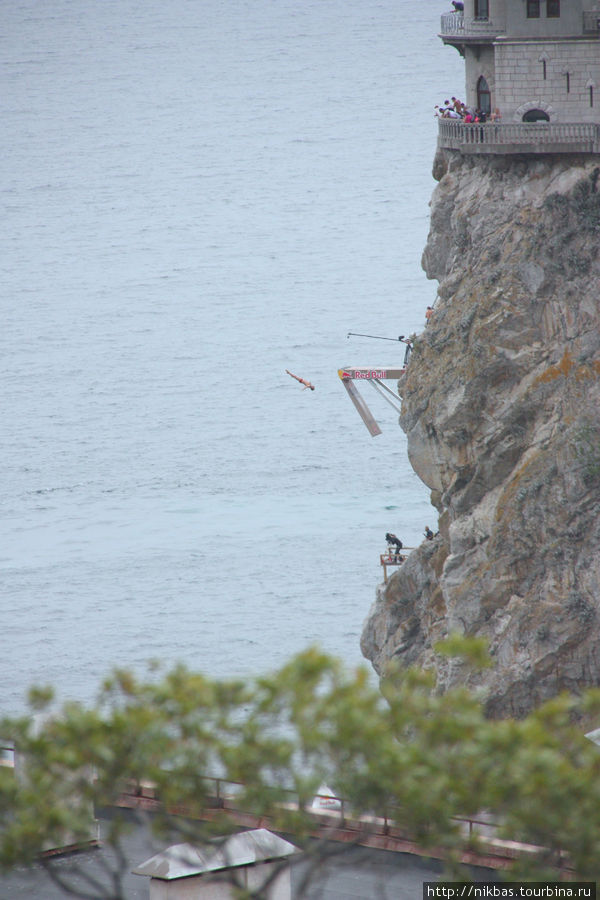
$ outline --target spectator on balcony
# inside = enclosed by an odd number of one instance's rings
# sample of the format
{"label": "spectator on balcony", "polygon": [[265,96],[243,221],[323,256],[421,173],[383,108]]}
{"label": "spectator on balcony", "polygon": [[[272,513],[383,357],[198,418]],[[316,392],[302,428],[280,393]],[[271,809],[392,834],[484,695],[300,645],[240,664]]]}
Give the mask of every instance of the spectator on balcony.
{"label": "spectator on balcony", "polygon": [[452,0],[452,4],[454,8],[454,12],[463,12],[464,10],[464,3],[460,0]]}
{"label": "spectator on balcony", "polygon": [[460,114],[457,113],[453,105],[449,100],[444,100],[444,106],[440,108],[440,113],[443,118],[461,118]]}
{"label": "spectator on balcony", "polygon": [[490,117],[490,121],[492,122],[499,123],[501,120],[501,114],[499,108],[495,108],[491,114]]}

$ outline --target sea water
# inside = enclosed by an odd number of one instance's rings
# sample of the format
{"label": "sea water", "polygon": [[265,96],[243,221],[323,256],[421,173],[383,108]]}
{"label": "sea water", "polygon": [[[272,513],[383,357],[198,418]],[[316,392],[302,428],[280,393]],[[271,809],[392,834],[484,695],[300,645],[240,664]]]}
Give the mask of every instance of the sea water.
{"label": "sea water", "polygon": [[[436,292],[419,267],[427,232],[436,132],[433,105],[464,91],[461,58],[436,37],[447,0],[143,0],[13,0],[0,10],[3,230],[1,360],[3,424],[1,441],[2,711],[20,711],[30,684],[54,684],[61,698],[92,699],[103,676],[117,664],[142,673],[151,658],[169,666],[179,660],[214,677],[249,676],[278,667],[294,652],[315,643],[352,666],[361,662],[359,634],[383,573],[378,562],[389,530],[414,547],[436,519],[427,490],[411,469],[396,412],[363,383],[359,388],[383,429],[379,437],[370,437],[336,375],[340,366],[398,367],[404,356],[403,343],[347,336],[349,331],[394,338],[420,331]],[[285,368],[313,382],[316,391],[303,390]]]}

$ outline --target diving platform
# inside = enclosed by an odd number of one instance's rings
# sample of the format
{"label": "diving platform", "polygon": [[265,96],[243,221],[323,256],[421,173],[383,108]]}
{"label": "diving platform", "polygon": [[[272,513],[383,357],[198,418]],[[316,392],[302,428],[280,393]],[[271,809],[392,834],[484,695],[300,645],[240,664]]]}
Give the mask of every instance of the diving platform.
{"label": "diving platform", "polygon": [[401,551],[397,552],[394,552],[388,549],[385,553],[380,554],[380,564],[383,568],[384,572],[384,583],[387,584],[388,580],[387,568],[401,566],[407,559],[406,551],[411,551],[415,549],[411,547],[403,547]]}
{"label": "diving platform", "polygon": [[406,366],[399,368],[395,367],[385,368],[349,367],[338,369],[338,374],[348,394],[370,434],[376,436],[382,433],[380,428],[355,383],[357,381],[369,382],[377,392],[399,413],[401,412],[400,397],[382,382],[386,380],[398,380],[406,371]]}

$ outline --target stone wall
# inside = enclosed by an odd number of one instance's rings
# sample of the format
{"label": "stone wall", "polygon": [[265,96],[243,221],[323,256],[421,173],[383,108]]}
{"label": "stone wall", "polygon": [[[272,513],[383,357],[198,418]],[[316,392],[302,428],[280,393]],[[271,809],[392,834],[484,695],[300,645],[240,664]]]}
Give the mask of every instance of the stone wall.
{"label": "stone wall", "polygon": [[[548,17],[546,0],[540,0],[540,14],[538,18],[527,18],[527,0],[507,0],[506,7],[507,34],[534,37],[556,37],[582,34],[582,29],[584,2],[580,0],[561,0],[559,17]],[[591,8],[594,0],[585,0],[585,8]]]}
{"label": "stone wall", "polygon": [[491,95],[491,105],[492,109],[498,105],[495,100],[496,94],[496,82],[494,47],[491,45],[478,47],[477,52],[465,47],[466,104],[474,109],[478,107],[477,88],[478,78],[482,76],[487,80]]}
{"label": "stone wall", "polygon": [[[597,39],[572,41],[543,41],[533,44],[525,44],[521,42],[500,41],[495,44],[495,91],[492,104],[500,107],[505,121],[521,122],[524,111],[536,107],[548,112],[551,121],[562,122],[600,122],[600,44]],[[593,98],[594,105],[590,105],[589,86],[595,86]],[[570,75],[567,92],[567,71]],[[544,79],[544,62],[546,75]]]}

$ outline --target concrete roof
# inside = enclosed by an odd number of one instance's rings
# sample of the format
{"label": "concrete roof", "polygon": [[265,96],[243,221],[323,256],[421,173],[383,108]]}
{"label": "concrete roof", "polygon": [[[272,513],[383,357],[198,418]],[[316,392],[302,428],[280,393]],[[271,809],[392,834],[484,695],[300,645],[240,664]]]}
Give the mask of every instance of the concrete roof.
{"label": "concrete roof", "polygon": [[174,845],[149,859],[133,870],[133,874],[148,876],[166,881],[200,875],[225,869],[249,865],[270,860],[284,858],[300,851],[294,845],[265,829],[256,829],[239,833],[218,841],[215,846],[196,847],[188,843]]}

